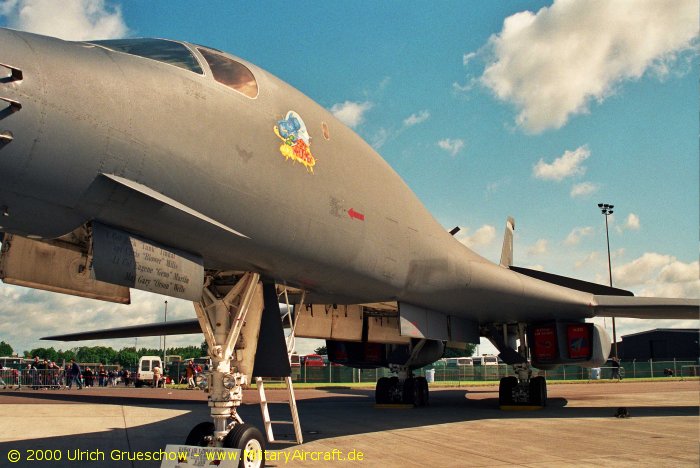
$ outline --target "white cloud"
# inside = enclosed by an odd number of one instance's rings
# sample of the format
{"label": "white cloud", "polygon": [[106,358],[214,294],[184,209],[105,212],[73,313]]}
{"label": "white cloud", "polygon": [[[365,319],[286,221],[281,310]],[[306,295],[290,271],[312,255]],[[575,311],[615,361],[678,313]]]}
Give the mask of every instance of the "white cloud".
{"label": "white cloud", "polygon": [[626,264],[613,268],[614,275],[613,276],[615,284],[626,287],[643,284],[648,281],[651,277],[656,276],[662,267],[669,264],[675,259],[668,255],[664,255],[656,253],[645,253],[640,257]]}
{"label": "white cloud", "polygon": [[626,219],[625,228],[633,230],[639,230],[640,228],[640,222],[639,218],[636,214],[632,213],[630,213]]}
{"label": "white cloud", "polygon": [[[99,345],[110,346],[116,349],[134,345],[135,339],[99,340],[76,342],[41,341],[39,337],[84,331],[159,322],[163,320],[164,312],[164,301],[168,299],[168,320],[194,319],[196,316],[191,302],[131,289],[132,305],[121,305],[4,284],[0,284],[0,336],[18,352],[38,347],[53,347],[57,349],[71,349],[78,346],[92,346]],[[168,346],[197,345],[204,341],[201,334],[167,337]],[[158,347],[159,337],[138,338],[138,347]]]}
{"label": "white cloud", "polygon": [[490,198],[490,196],[498,192],[512,183],[512,178],[509,176],[507,176],[493,182],[487,184],[485,190],[485,194],[486,198]]}
{"label": "white cloud", "polygon": [[7,0],[0,4],[0,15],[7,16],[7,23],[10,27],[40,34],[58,37],[67,40],[79,40],[121,38],[128,34],[128,29],[123,19],[120,7],[104,0],[65,0],[61,1],[49,0]]}
{"label": "white cloud", "polygon": [[380,127],[377,131],[371,138],[371,145],[375,150],[379,150],[392,136],[386,128]]}
{"label": "white cloud", "polygon": [[600,185],[589,182],[584,182],[573,185],[570,194],[572,198],[589,196],[598,191],[600,187]]}
{"label": "white cloud", "polygon": [[590,265],[597,265],[600,259],[600,254],[595,251],[587,255],[584,259],[576,261],[574,265],[575,269],[577,270]]}
{"label": "white cloud", "polygon": [[464,146],[464,141],[460,139],[448,139],[450,138],[438,141],[437,145],[442,149],[448,152],[452,156],[454,156],[460,152]]}
{"label": "white cloud", "polygon": [[475,52],[471,52],[463,55],[463,64],[466,68],[472,59],[473,59],[479,55]]}
{"label": "white cloud", "polygon": [[563,242],[564,245],[571,246],[579,244],[582,237],[592,235],[594,231],[592,227],[577,227],[571,231]]}
{"label": "white cloud", "polygon": [[489,39],[485,52],[491,55],[481,78],[481,83],[492,91],[498,99],[514,104],[518,111],[516,122],[523,129],[535,133],[564,126],[572,115],[586,113],[591,101],[601,102],[611,95],[623,81],[640,79],[648,70],[658,75],[666,73],[681,52],[692,51],[698,32],[698,6],[695,0],[660,1],[656,0],[615,1],[601,0],[557,0],[549,7],[542,8],[536,13],[525,11],[506,18],[501,31]]}
{"label": "white cloud", "polygon": [[644,254],[640,257],[630,262],[617,267],[613,267],[614,286],[637,289],[641,296],[683,297],[694,298],[700,297],[700,262],[696,261],[687,263],[678,260],[672,256],[650,252]]}
{"label": "white cloud", "polygon": [[403,122],[404,126],[409,127],[419,124],[424,122],[430,118],[430,113],[426,109],[421,111],[413,114],[407,118]]}
{"label": "white cloud", "polygon": [[352,128],[354,128],[363,122],[365,113],[373,107],[372,102],[358,102],[346,101],[343,103],[338,103],[333,105],[330,110],[332,114],[342,122]]}
{"label": "white cloud", "polygon": [[469,92],[476,87],[480,82],[476,79],[470,79],[467,83],[461,84],[457,82],[453,82],[452,87],[453,91],[458,94],[468,93]]}
{"label": "white cloud", "polygon": [[544,239],[538,239],[536,243],[527,250],[527,254],[531,256],[537,256],[546,254],[548,251],[548,240]]}
{"label": "white cloud", "polygon": [[495,227],[491,225],[483,225],[475,231],[473,235],[468,235],[469,229],[467,228],[457,234],[455,238],[468,247],[472,248],[478,246],[484,246],[489,245],[494,241],[496,233]]}
{"label": "white cloud", "polygon": [[619,226],[615,226],[615,230],[621,235],[625,230],[639,230],[641,226],[639,218],[636,214],[630,213],[625,220],[624,224]]}
{"label": "white cloud", "polygon": [[662,268],[659,274],[659,280],[665,283],[680,282],[690,282],[698,280],[700,274],[699,269],[699,262],[685,263],[677,261],[674,261]]}
{"label": "white cloud", "polygon": [[553,180],[560,181],[565,178],[577,175],[583,175],[586,169],[582,164],[590,155],[590,151],[585,144],[573,151],[566,150],[563,155],[556,159],[551,163],[546,163],[542,158],[533,167],[533,177],[544,180]]}
{"label": "white cloud", "polygon": [[[616,326],[618,338],[632,334],[647,331],[658,328],[692,329],[693,328],[697,329],[700,325],[700,320],[681,320],[675,319],[671,320],[667,319],[659,320],[642,320],[630,318],[622,318],[618,317],[616,320]],[[607,320],[602,317],[595,317],[591,321],[605,327],[611,338],[612,338],[611,320],[608,317]]]}

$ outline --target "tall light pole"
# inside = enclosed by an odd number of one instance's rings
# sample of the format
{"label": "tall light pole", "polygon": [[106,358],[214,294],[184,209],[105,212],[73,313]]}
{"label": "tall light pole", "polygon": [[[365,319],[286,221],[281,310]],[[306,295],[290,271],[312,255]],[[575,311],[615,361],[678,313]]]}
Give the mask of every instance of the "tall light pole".
{"label": "tall light pole", "polygon": [[[612,279],[611,264],[611,257],[610,250],[609,233],[608,216],[613,214],[614,205],[609,204],[599,203],[598,206],[602,213],[605,217],[606,235],[607,245],[608,265],[609,275],[609,284],[611,288],[613,285]],[[612,320],[613,336],[614,356],[617,360],[618,356],[618,349],[616,335],[616,329],[615,318],[613,315]]]}
{"label": "tall light pole", "polygon": [[[164,373],[165,368],[167,355],[166,356],[167,351],[166,342],[166,336],[164,333],[163,338],[163,360],[162,369]],[[164,320],[164,324],[167,323],[167,310],[168,302],[169,301],[165,300]]]}

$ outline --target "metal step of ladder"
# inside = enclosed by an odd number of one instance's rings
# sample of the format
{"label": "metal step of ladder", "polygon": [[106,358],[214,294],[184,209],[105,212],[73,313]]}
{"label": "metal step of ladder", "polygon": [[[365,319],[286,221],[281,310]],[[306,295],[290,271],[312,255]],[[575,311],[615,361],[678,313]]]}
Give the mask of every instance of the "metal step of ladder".
{"label": "metal step of ladder", "polygon": [[[259,392],[262,417],[266,436],[269,443],[277,442],[280,443],[295,443],[299,444],[303,443],[303,436],[301,430],[295,397],[292,382],[291,376],[283,378],[287,391],[288,401],[284,402],[269,402],[266,396],[262,377],[256,377],[256,384]],[[270,416],[269,405],[275,403],[288,404],[290,411],[292,420],[272,420]],[[289,439],[275,439],[272,426],[282,424],[293,425],[295,437],[295,440]]]}

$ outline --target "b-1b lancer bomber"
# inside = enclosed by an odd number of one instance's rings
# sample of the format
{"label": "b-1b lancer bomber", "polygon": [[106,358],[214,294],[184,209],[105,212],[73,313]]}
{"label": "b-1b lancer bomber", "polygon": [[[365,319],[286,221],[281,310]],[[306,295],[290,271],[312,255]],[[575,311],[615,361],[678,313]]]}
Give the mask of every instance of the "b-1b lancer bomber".
{"label": "b-1b lancer bomber", "polygon": [[193,301],[197,320],[63,337],[67,339],[191,332],[203,332],[212,356],[209,401],[213,421],[196,425],[187,440],[192,446],[265,447],[261,431],[243,422],[236,411],[242,400],[241,387],[255,376],[285,376],[290,370],[279,304],[282,291],[293,306],[296,335],[327,339],[329,359],[355,367],[390,367],[397,375],[377,382],[376,401],[426,404],[428,384],[411,372],[440,358],[447,344],[477,343],[481,336],[490,339],[516,374],[500,381],[500,403],[545,405],[547,396],[545,379],[532,372],[568,363],[597,368],[607,360],[612,342],[604,329],[585,320],[598,316],[649,318],[698,318],[698,300],[635,297],[627,291],[512,266],[512,219],[508,220],[500,265],[486,260],[455,239],[430,214],[403,181],[365,141],[307,96],[254,64],[209,47],[163,39],[131,39],[73,42],[0,28],[0,228],[3,238],[0,271],[4,282],[126,304],[130,302],[129,287]]}

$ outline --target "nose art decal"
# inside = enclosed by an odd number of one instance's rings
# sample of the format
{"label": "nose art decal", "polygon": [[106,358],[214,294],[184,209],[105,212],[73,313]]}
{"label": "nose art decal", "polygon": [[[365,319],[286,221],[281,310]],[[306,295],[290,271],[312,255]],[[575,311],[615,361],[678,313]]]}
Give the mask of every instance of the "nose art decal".
{"label": "nose art decal", "polygon": [[313,174],[316,161],[310,150],[310,138],[305,124],[300,116],[295,111],[289,111],[286,115],[284,120],[279,120],[274,127],[274,132],[283,142],[279,149],[285,160],[292,159],[293,162],[298,162],[304,166],[309,173]]}

